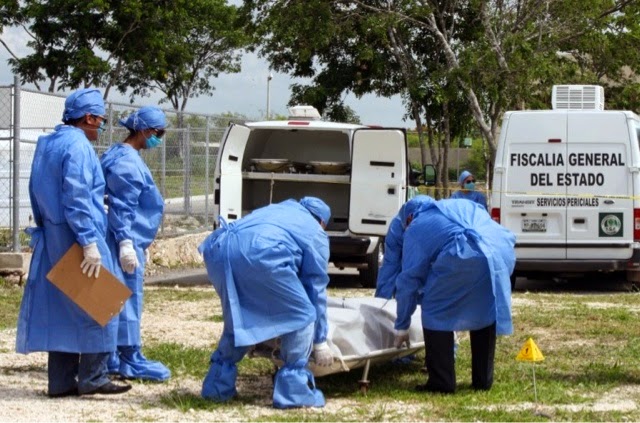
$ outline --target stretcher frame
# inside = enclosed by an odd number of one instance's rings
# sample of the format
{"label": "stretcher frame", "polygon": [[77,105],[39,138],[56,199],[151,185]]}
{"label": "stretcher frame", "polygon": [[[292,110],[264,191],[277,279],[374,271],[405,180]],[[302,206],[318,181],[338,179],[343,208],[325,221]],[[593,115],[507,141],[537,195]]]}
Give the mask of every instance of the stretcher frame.
{"label": "stretcher frame", "polygon": [[[332,366],[319,366],[311,359],[308,365],[309,370],[313,373],[315,377],[321,377],[343,372],[348,372],[360,368],[364,368],[361,379],[358,382],[361,393],[366,394],[370,385],[369,374],[371,365],[379,364],[412,355],[424,349],[424,342],[412,343],[409,347],[397,348],[390,348],[373,351],[365,355],[351,355],[340,357],[335,357]],[[273,347],[272,342],[268,341],[252,348],[249,352],[249,357],[261,357],[270,359],[274,365],[276,372],[284,363],[279,357],[279,350]]]}

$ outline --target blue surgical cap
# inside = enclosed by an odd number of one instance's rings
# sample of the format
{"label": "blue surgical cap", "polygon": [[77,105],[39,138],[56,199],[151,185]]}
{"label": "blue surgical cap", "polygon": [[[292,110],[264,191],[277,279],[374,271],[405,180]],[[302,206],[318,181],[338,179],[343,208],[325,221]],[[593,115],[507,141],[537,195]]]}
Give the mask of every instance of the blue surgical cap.
{"label": "blue surgical cap", "polygon": [[424,204],[429,203],[435,201],[430,196],[426,195],[417,195],[405,203],[400,209],[399,214],[403,228],[406,228],[406,222],[408,217],[414,215],[420,211],[420,207]]}
{"label": "blue surgical cap", "polygon": [[155,129],[164,129],[166,126],[166,120],[164,112],[159,108],[155,106],[145,106],[132,113],[125,119],[119,120],[120,125],[134,131],[139,131],[152,128]]}
{"label": "blue surgical cap", "polygon": [[104,117],[106,113],[103,97],[99,90],[87,88],[75,91],[66,98],[65,103],[65,109],[63,113],[62,121],[66,122],[71,120],[80,118],[87,114]]}
{"label": "blue surgical cap", "polygon": [[468,177],[472,175],[472,173],[466,170],[464,170],[460,175],[458,179],[458,184],[461,185],[463,184],[464,180]]}
{"label": "blue surgical cap", "polygon": [[309,212],[315,216],[320,219],[327,225],[329,221],[331,216],[331,211],[329,207],[325,202],[320,199],[316,197],[308,197],[301,198],[300,204],[306,208]]}

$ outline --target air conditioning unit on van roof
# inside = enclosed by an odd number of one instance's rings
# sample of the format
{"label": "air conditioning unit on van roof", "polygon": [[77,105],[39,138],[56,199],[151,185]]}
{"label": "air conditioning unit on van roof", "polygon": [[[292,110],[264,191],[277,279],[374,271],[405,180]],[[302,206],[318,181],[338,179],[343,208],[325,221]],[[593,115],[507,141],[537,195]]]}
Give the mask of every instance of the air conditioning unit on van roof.
{"label": "air conditioning unit on van roof", "polygon": [[319,112],[315,107],[307,105],[303,105],[299,106],[289,107],[289,119],[306,120],[318,120],[322,117]]}
{"label": "air conditioning unit on van roof", "polygon": [[555,110],[604,110],[604,90],[602,86],[592,85],[554,85],[552,92],[552,108]]}

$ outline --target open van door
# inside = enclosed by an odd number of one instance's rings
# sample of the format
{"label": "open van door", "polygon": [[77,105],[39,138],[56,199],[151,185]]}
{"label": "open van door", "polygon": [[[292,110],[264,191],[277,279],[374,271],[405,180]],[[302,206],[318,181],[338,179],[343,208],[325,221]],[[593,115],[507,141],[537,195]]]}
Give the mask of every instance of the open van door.
{"label": "open van door", "polygon": [[356,234],[385,236],[390,223],[406,200],[407,178],[407,158],[406,133],[401,129],[361,128],[355,131],[353,136],[349,220],[349,230]]}
{"label": "open van door", "polygon": [[249,137],[250,131],[248,127],[236,124],[232,124],[227,131],[226,137],[223,141],[219,155],[219,166],[216,167],[220,174],[215,174],[215,179],[219,181],[219,213],[225,220],[230,221],[236,220],[242,217],[242,165],[245,148]]}

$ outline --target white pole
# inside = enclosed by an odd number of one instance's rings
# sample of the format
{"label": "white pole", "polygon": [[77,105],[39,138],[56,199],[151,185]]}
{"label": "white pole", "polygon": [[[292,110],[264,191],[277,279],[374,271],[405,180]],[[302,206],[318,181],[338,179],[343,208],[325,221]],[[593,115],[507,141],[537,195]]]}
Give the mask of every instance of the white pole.
{"label": "white pole", "polygon": [[273,78],[273,76],[271,72],[270,72],[267,78],[267,96],[266,115],[266,120],[270,120],[270,83]]}

